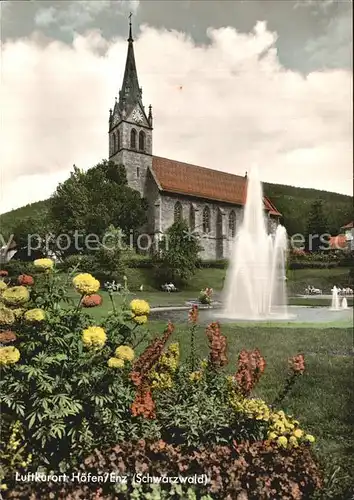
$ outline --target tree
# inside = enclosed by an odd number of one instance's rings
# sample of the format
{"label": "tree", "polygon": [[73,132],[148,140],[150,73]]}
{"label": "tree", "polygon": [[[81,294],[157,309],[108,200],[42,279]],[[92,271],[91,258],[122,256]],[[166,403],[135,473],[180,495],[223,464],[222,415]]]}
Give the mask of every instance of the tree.
{"label": "tree", "polygon": [[306,243],[305,243],[307,251],[317,252],[324,249],[327,249],[328,239],[328,222],[324,212],[323,204],[323,200],[319,199],[314,201],[312,205],[308,216],[307,225]]}
{"label": "tree", "polygon": [[[139,193],[128,186],[124,165],[118,165],[111,161],[102,160],[102,162],[85,172],[75,167],[69,178],[63,183],[59,185],[50,200],[50,214],[56,225],[56,232],[71,236],[71,246],[64,251],[70,254],[84,250],[82,246],[86,235],[93,234],[98,238],[102,238],[108,226],[113,225],[120,228],[127,234],[135,231],[145,223],[146,217],[147,202],[141,198]],[[80,235],[80,244],[77,243],[78,239],[73,237],[74,232]]]}
{"label": "tree", "polygon": [[97,278],[103,282],[113,280],[122,283],[125,270],[123,259],[123,239],[121,230],[111,225],[107,229],[104,240],[104,244],[100,245],[99,249],[94,253],[93,266],[94,273]]}
{"label": "tree", "polygon": [[195,235],[190,233],[187,223],[183,220],[176,222],[169,228],[160,245],[160,249],[159,260],[156,267],[156,276],[159,282],[171,281],[175,284],[181,284],[189,281],[195,273],[199,259],[198,254],[201,248]]}
{"label": "tree", "polygon": [[14,259],[25,260],[34,260],[34,259],[48,254],[52,249],[54,242],[51,238],[52,230],[52,224],[47,211],[43,211],[37,214],[33,213],[32,215],[16,220],[13,227],[13,231],[11,236],[16,245],[17,252]]}

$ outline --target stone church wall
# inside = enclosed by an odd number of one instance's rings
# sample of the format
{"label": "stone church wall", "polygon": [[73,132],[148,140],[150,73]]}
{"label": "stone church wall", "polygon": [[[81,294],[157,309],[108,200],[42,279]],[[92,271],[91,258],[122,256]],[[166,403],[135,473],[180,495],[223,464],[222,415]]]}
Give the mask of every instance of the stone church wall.
{"label": "stone church wall", "polygon": [[[209,202],[191,198],[169,195],[161,195],[161,210],[162,214],[161,227],[162,232],[166,232],[170,226],[174,223],[175,205],[178,200],[182,206],[182,216],[187,222],[190,228],[190,211],[192,206],[195,212],[195,232],[192,234],[198,234],[200,238],[200,243],[204,250],[200,254],[202,259],[217,259],[228,258],[230,251],[232,238],[229,227],[229,216],[231,211],[234,210],[236,215],[236,229],[240,225],[242,216],[242,208],[238,206],[227,205],[227,204]],[[210,233],[203,233],[203,210],[207,205],[210,210]]]}

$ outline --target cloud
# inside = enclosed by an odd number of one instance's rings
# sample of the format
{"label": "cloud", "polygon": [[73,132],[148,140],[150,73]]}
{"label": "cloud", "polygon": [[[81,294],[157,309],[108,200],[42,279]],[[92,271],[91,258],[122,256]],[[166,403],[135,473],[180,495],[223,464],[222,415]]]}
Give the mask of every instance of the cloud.
{"label": "cloud", "polygon": [[[204,46],[198,45],[184,33],[143,26],[135,47],[139,77],[145,105],[153,104],[154,122],[154,154],[243,175],[257,161],[263,181],[352,193],[352,73],[347,70],[326,70],[313,72],[305,76],[282,67],[275,48],[276,34],[269,31],[264,23],[258,23],[250,33],[237,33],[234,28],[208,29],[210,43]],[[2,44],[1,126],[2,178],[2,200],[0,212],[49,196],[53,192],[56,182],[68,175],[74,163],[81,168],[89,168],[108,155],[108,110],[113,104],[122,81],[127,47],[125,38],[107,42],[96,30],[84,35],[76,35],[71,46],[56,41],[44,43],[37,38],[9,41]]]}
{"label": "cloud", "polygon": [[35,24],[41,28],[48,27],[54,25],[58,25],[62,31],[74,31],[90,24],[94,22],[96,17],[101,13],[113,8],[115,13],[125,13],[130,10],[135,14],[139,5],[139,0],[77,0],[73,2],[65,2],[59,7],[49,6],[38,10],[35,17]]}

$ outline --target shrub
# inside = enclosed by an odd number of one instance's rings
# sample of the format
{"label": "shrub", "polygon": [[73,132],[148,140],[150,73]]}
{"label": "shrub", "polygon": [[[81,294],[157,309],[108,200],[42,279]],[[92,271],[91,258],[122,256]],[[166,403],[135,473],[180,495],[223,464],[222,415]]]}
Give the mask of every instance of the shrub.
{"label": "shrub", "polygon": [[[322,484],[321,476],[308,448],[300,448],[291,452],[273,447],[262,442],[248,443],[235,443],[230,446],[214,446],[186,451],[162,441],[150,442],[143,440],[136,442],[124,442],[112,448],[101,452],[97,450],[80,465],[77,473],[84,475],[101,476],[108,474],[115,478],[127,478],[127,484],[121,484],[108,481],[102,484],[79,485],[75,484],[63,486],[57,483],[40,483],[37,491],[44,498],[67,498],[83,498],[90,499],[99,498],[123,500],[127,498],[166,498],[173,499],[202,498],[216,500],[235,500],[246,494],[243,498],[251,500],[273,499],[292,500],[309,499]],[[157,491],[166,495],[153,497],[143,496],[130,496],[139,489],[148,491],[150,487],[133,486],[130,471],[134,471],[136,484],[144,476],[188,478],[208,480],[208,484],[200,483],[194,486],[185,485],[179,488],[167,483],[161,484]],[[17,486],[8,498],[23,498],[32,491],[25,486]],[[189,488],[191,496],[187,496]]]}
{"label": "shrub", "polygon": [[67,272],[75,268],[82,272],[92,272],[94,265],[94,255],[86,255],[74,254],[76,255],[71,255],[66,258],[58,267],[65,272]]}
{"label": "shrub", "polygon": [[177,285],[188,282],[196,272],[199,259],[198,254],[201,248],[196,238],[189,235],[189,229],[186,222],[183,220],[174,223],[169,229],[160,244],[158,259],[155,263],[155,277],[159,285],[167,282],[171,282]]}
{"label": "shrub", "polygon": [[[21,423],[23,427],[24,439],[37,461],[54,465],[72,456],[74,460],[96,446],[117,442],[130,435],[140,437],[144,435],[139,424],[132,421],[129,408],[134,399],[134,388],[126,380],[129,362],[120,377],[108,365],[109,359],[120,344],[129,344],[133,347],[141,333],[143,339],[146,332],[134,323],[128,306],[106,318],[101,326],[92,325],[93,321],[78,305],[86,296],[84,290],[78,296],[78,304],[62,310],[60,304],[66,288],[61,289],[60,280],[54,272],[44,275],[40,290],[44,297],[37,293],[36,285],[31,292],[31,300],[23,305],[27,308],[21,317],[16,319],[12,309],[7,309],[12,315],[12,329],[18,334],[11,349],[17,349],[20,354],[11,365],[2,367],[1,392],[2,414]],[[9,287],[6,292],[16,291],[19,287]],[[46,309],[36,308],[38,302]],[[1,347],[0,360],[2,350],[11,348]]]}
{"label": "shrub", "polygon": [[202,260],[198,263],[198,267],[203,268],[210,268],[227,269],[229,260],[225,259],[214,260],[210,259],[211,260],[205,259],[207,260]]}
{"label": "shrub", "polygon": [[16,278],[20,275],[22,274],[26,274],[30,275],[34,273],[35,271],[33,264],[33,262],[22,261],[18,260],[11,260],[11,261],[7,263],[2,265],[2,268],[8,272],[9,279],[10,278]]}

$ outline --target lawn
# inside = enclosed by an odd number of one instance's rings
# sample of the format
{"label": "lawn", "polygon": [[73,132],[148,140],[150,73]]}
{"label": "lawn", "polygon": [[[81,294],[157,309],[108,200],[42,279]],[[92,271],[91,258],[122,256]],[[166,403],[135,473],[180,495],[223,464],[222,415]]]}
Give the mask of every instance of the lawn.
{"label": "lawn", "polygon": [[[342,287],[348,284],[349,268],[343,267],[337,267],[328,269],[301,269],[289,271],[288,282],[289,295],[303,294],[306,286],[311,285],[329,291],[335,285]],[[184,288],[185,291],[195,292],[194,294],[204,288],[209,287],[219,291],[222,289],[224,280],[226,273],[226,269],[208,268],[198,269],[189,285]],[[129,289],[134,290],[138,290],[142,284],[145,291],[157,291],[157,288],[152,285],[154,282],[152,269],[138,268],[129,268],[125,271],[128,278]]]}

